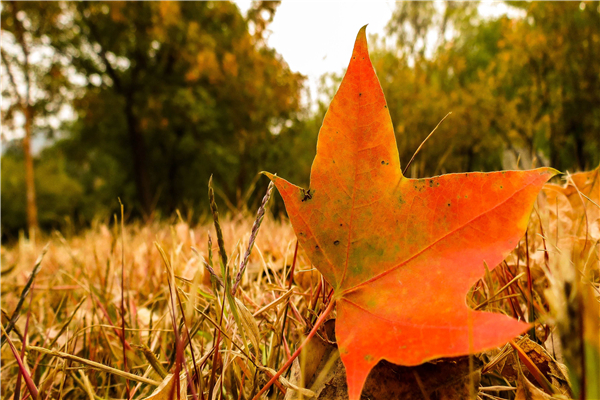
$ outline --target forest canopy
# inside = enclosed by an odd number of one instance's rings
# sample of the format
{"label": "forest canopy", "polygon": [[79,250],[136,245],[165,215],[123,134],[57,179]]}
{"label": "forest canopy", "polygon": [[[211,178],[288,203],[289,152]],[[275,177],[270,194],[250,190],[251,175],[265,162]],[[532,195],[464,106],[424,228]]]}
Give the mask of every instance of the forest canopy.
{"label": "forest canopy", "polygon": [[[304,102],[306,83],[267,42],[269,26],[277,12],[278,2],[258,1],[244,15],[233,2],[2,2],[2,62],[3,130],[14,130],[23,117],[30,121],[31,139],[44,141],[44,148],[32,156],[37,213],[40,228],[89,225],[95,218],[108,218],[119,210],[119,198],[133,218],[166,217],[178,211],[193,222],[207,211],[206,185],[211,174],[219,197],[232,211],[255,205],[268,182],[257,174],[267,169],[307,186],[317,135],[325,110],[344,72],[338,71],[323,80],[319,104]],[[448,112],[453,112],[422,149],[407,175],[421,177],[451,172],[524,168],[545,165],[572,172],[596,167],[600,160],[600,7],[594,2],[508,2],[509,7],[519,12],[488,19],[478,14],[477,2],[399,2],[388,24],[385,38],[371,37],[371,56],[385,94],[395,128],[402,164],[406,164],[421,142]],[[2,239],[11,239],[28,226],[26,154],[32,151],[24,139],[3,140],[2,167]],[[75,116],[57,127],[55,120],[67,104]],[[28,94],[21,91],[22,82],[28,82]]]}

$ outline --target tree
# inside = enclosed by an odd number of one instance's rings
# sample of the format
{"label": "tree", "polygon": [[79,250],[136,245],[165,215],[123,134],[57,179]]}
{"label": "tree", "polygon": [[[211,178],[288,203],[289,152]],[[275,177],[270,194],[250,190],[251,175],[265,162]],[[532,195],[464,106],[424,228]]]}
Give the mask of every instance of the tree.
{"label": "tree", "polygon": [[572,170],[593,168],[600,160],[600,139],[597,134],[600,124],[599,101],[600,40],[596,28],[600,22],[600,13],[594,3],[509,3],[521,11],[496,18],[483,18],[477,14],[477,3],[408,3],[399,3],[387,29],[397,40],[395,45],[386,47],[379,43],[372,57],[384,91],[397,132],[401,158],[406,162],[424,138],[446,113],[452,111],[453,115],[442,125],[423,149],[411,169],[414,176],[434,175],[445,171],[490,170],[505,167],[514,168],[516,160],[520,159],[520,167],[529,167],[534,163]]}
{"label": "tree", "polygon": [[600,9],[597,2],[536,2],[526,3],[513,2],[509,4],[525,11],[525,17],[515,21],[503,20],[503,36],[498,57],[505,62],[496,67],[503,87],[503,96],[509,100],[520,98],[517,120],[523,120],[536,127],[524,135],[546,154],[552,166],[561,169],[590,169],[598,165],[600,158],[600,112],[597,106],[600,102],[600,37],[597,30],[600,25]]}
{"label": "tree", "polygon": [[[85,93],[73,103],[78,119],[69,129],[71,133],[69,158],[85,167],[80,169],[80,180],[87,181],[86,191],[93,191],[110,203],[119,195],[129,204],[135,204],[147,217],[156,208],[169,213],[178,208],[191,206],[204,199],[207,179],[213,173],[223,196],[235,203],[243,200],[243,193],[252,187],[253,178],[278,151],[283,158],[285,149],[273,149],[298,117],[300,92],[303,78],[298,74],[292,73],[278,54],[266,46],[263,35],[278,5],[272,2],[258,2],[245,18],[236,5],[228,2],[85,2],[63,4],[70,21],[50,42],[56,51],[70,58],[72,65],[86,78]],[[116,170],[102,168],[107,163],[118,166]]]}
{"label": "tree", "polygon": [[396,39],[396,43],[387,47],[378,42],[372,54],[372,59],[382,85],[396,130],[401,160],[406,163],[428,134],[449,111],[454,114],[441,126],[420,153],[408,174],[415,177],[477,169],[486,170],[497,169],[501,161],[502,142],[488,132],[490,128],[486,113],[477,113],[472,108],[478,102],[464,86],[468,83],[463,78],[463,72],[466,66],[463,55],[456,56],[453,49],[460,47],[464,33],[477,33],[482,19],[477,15],[477,4],[467,2],[421,3],[403,2],[398,4],[387,28],[389,36]]}
{"label": "tree", "polygon": [[[30,233],[38,229],[38,211],[36,203],[36,189],[34,171],[34,163],[31,146],[32,139],[36,132],[50,128],[48,116],[57,114],[64,100],[65,91],[60,91],[69,84],[64,74],[64,62],[46,46],[47,38],[44,34],[45,29],[57,15],[59,11],[55,3],[40,4],[15,2],[11,1],[2,3],[1,17],[3,38],[0,50],[3,69],[3,96],[9,100],[8,106],[3,110],[3,124],[13,132],[17,127],[18,114],[24,117],[24,135],[22,139],[22,150],[24,155],[27,225]],[[35,57],[39,61],[34,62]]]}
{"label": "tree", "polygon": [[[74,226],[76,215],[82,211],[84,198],[81,185],[73,177],[67,167],[68,162],[60,146],[51,146],[42,150],[36,158],[36,166],[35,181],[40,229],[48,231],[54,229],[60,229],[66,236]],[[23,229],[27,216],[26,203],[24,157],[21,146],[15,143],[5,146],[2,158],[1,169],[2,178],[1,182],[2,234],[2,242],[16,240],[19,231]]]}

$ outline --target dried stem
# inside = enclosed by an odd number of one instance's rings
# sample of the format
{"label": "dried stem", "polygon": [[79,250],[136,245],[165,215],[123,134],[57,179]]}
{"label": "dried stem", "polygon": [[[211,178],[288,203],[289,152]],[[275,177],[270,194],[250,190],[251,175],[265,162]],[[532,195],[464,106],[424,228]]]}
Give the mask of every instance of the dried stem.
{"label": "dried stem", "polygon": [[292,355],[288,360],[280,369],[254,397],[253,400],[259,400],[260,396],[268,390],[271,386],[292,364],[294,360],[298,357],[300,353],[303,348],[316,333],[327,317],[332,310],[335,303],[334,301],[331,301],[315,323],[315,324],[307,337]]}

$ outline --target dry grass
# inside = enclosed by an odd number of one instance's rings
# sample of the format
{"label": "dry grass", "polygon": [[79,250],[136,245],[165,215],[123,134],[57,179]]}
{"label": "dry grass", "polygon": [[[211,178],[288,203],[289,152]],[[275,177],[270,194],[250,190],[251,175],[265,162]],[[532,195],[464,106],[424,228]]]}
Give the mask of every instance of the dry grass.
{"label": "dry grass", "polygon": [[[207,234],[213,227],[209,225],[193,228],[181,221],[174,223],[133,224],[125,226],[125,233],[121,236],[120,225],[98,224],[81,235],[66,239],[56,232],[48,239],[50,244],[32,290],[26,299],[12,339],[18,348],[28,319],[28,345],[51,348],[89,360],[95,360],[113,368],[162,381],[139,346],[147,345],[166,370],[173,370],[176,362],[176,340],[173,327],[169,274],[158,247],[164,249],[175,278],[174,282],[183,308],[176,304],[175,310],[180,340],[185,340],[184,313],[187,329],[197,331],[192,340],[196,362],[205,361],[199,371],[209,378],[212,371],[212,345],[215,338],[215,325],[221,319],[222,290],[215,296],[201,258],[209,259]],[[289,224],[265,218],[236,296],[250,313],[262,312],[255,317],[261,337],[261,351],[248,343],[253,361],[261,366],[277,367],[286,354],[280,342],[285,301],[260,311],[289,290],[285,280],[294,258],[295,236]],[[102,371],[81,368],[81,363],[31,352],[25,357],[38,388],[44,387],[51,398],[86,398],[85,382],[89,381],[97,396],[107,395],[111,398],[128,398],[125,381]],[[12,315],[33,267],[46,242],[39,239],[35,244],[22,239],[14,248],[2,248],[2,316]],[[242,353],[246,349],[233,316],[227,306],[220,326],[227,337],[221,344],[215,379],[223,377],[224,390],[229,393],[253,380],[253,375],[242,378],[251,364]],[[301,293],[288,297],[293,305],[288,309],[286,340],[295,344],[306,329],[307,304],[319,278],[301,250],[297,256],[295,276]],[[228,218],[221,224],[231,269],[236,270],[248,245],[253,219]],[[19,369],[7,345],[2,348],[2,393],[10,393],[14,390]],[[123,364],[123,347],[121,337],[121,269],[124,264],[126,341],[128,345],[127,368]],[[153,391],[152,385],[141,385],[133,398],[141,398]],[[183,359],[189,363],[193,359],[188,345]],[[218,265],[218,251],[215,243],[213,251],[214,263]],[[136,382],[131,382],[129,390],[134,388]]]}
{"label": "dry grass", "polygon": [[[20,299],[24,298],[14,329],[2,343],[2,398],[13,398],[16,390],[24,395],[34,388],[42,399],[142,399],[150,395],[161,381],[169,382],[176,399],[175,376],[183,376],[180,388],[189,398],[220,399],[251,399],[273,373],[286,361],[323,309],[329,289],[300,248],[294,263],[296,239],[288,221],[279,222],[267,214],[235,297],[225,295],[217,279],[233,284],[249,242],[253,219],[248,217],[228,217],[221,222],[228,264],[225,274],[219,273],[220,257],[213,225],[191,227],[180,219],[171,223],[127,224],[122,233],[120,223],[98,223],[79,236],[65,238],[58,232],[32,243],[22,238],[13,248],[2,247],[2,328],[6,330]],[[498,349],[477,356],[484,363],[477,398],[515,398],[516,382],[528,377],[534,386],[567,398],[586,375],[577,347],[588,340],[585,326],[597,324],[598,259],[597,219],[588,218],[583,232],[581,215],[572,206],[567,217],[563,216],[566,205],[542,195],[534,213],[527,236],[505,262],[486,275],[472,290],[468,299],[473,308],[504,313],[536,323],[528,338],[515,342],[516,349],[533,359],[517,363],[514,348]],[[49,247],[30,293],[22,297],[33,267],[47,242]],[[283,379],[269,392],[271,397],[285,398],[283,393],[293,390],[293,384]],[[551,368],[561,368],[556,359],[569,366],[571,385]],[[211,279],[203,260],[214,266],[220,278]],[[26,367],[30,381],[19,376]],[[212,249],[208,244],[208,232],[212,234]],[[123,272],[125,292],[120,291]],[[288,278],[293,268],[293,286]]]}

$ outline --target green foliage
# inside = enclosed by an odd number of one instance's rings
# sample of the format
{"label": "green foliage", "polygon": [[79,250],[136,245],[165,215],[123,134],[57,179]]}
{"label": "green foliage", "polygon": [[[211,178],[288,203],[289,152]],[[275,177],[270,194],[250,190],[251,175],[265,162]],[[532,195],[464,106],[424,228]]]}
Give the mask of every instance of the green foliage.
{"label": "green foliage", "polygon": [[[132,217],[169,215],[178,208],[183,214],[198,216],[207,212],[206,183],[213,174],[216,196],[226,209],[255,208],[268,183],[256,177],[261,170],[271,170],[306,187],[317,135],[328,104],[338,86],[340,75],[325,75],[316,108],[301,107],[303,76],[292,72],[281,57],[266,45],[265,35],[278,3],[257,1],[244,17],[235,4],[224,2],[72,2],[40,3],[16,2],[31,23],[31,43],[40,48],[50,46],[44,66],[35,66],[32,85],[45,95],[35,99],[36,115],[33,134],[51,133],[48,116],[55,115],[62,104],[71,102],[77,119],[61,127],[60,138],[37,161],[39,192],[52,191],[47,176],[60,176],[67,193],[67,208],[39,198],[39,211],[43,226],[58,226],[66,215],[87,224],[96,217],[108,218],[119,209],[119,197]],[[453,113],[423,147],[407,175],[420,177],[450,172],[528,167],[535,163],[572,171],[592,168],[599,164],[600,97],[600,37],[597,30],[600,20],[597,3],[540,2],[510,3],[523,16],[483,19],[478,13],[478,2],[400,2],[387,28],[393,44],[379,39],[370,41],[372,59],[385,93],[397,136],[401,159],[405,165],[426,136],[449,111]],[[3,235],[12,234],[24,226],[24,186],[20,157],[12,150],[3,155],[2,176]],[[7,7],[2,10],[3,35],[10,41],[15,27]],[[3,123],[11,125],[17,104],[3,115]],[[9,51],[3,64],[19,61]],[[51,152],[59,155],[50,168]],[[274,212],[283,210],[276,198]]]}
{"label": "green foliage", "polygon": [[98,200],[94,212],[103,204],[114,204],[118,196],[138,214],[156,210],[171,214],[175,209],[200,208],[205,200],[204,186],[212,173],[223,195],[238,207],[257,173],[271,162],[283,162],[289,149],[277,143],[289,141],[281,136],[294,134],[288,129],[297,119],[302,76],[291,72],[279,55],[265,45],[262,33],[275,11],[275,4],[257,3],[248,18],[243,17],[235,4],[224,2],[160,2],[112,3],[65,3],[66,13],[73,21],[50,35],[52,47],[71,58],[72,64],[87,80],[87,88],[73,104],[79,119],[69,127],[70,135],[63,145],[70,160],[79,166],[76,173],[87,194]]}
{"label": "green foliage", "polygon": [[[422,176],[471,170],[492,170],[517,167],[516,160],[520,158],[520,167],[529,167],[534,162],[562,169],[580,170],[593,168],[600,160],[600,139],[597,134],[600,124],[600,113],[595,105],[600,104],[600,82],[597,72],[600,68],[600,38],[596,28],[600,22],[600,14],[594,3],[515,3],[524,13],[522,18],[481,19],[475,12],[477,4],[448,2],[434,7],[431,3],[400,2],[387,30],[398,39],[395,46],[377,45],[372,57],[382,85],[398,135],[401,159],[406,163],[424,138],[448,112],[454,113],[439,129],[420,153],[412,171],[413,175]],[[440,38],[433,47],[426,37],[433,32]]]}
{"label": "green foliage", "polygon": [[2,214],[2,238],[4,239],[8,231],[15,233],[19,228],[23,228],[26,224],[26,220],[25,173],[23,157],[19,154],[12,154],[14,151],[9,151],[2,157],[1,164],[1,190],[2,196],[0,197]]}
{"label": "green foliage", "polygon": [[[36,185],[40,227],[46,229],[61,228],[71,224],[83,205],[83,190],[79,182],[72,177],[67,168],[68,161],[59,147],[50,147],[41,154],[36,164]],[[15,237],[19,229],[23,229],[26,224],[25,177],[24,161],[22,151],[15,147],[10,147],[2,158],[1,165],[2,178],[1,182],[2,236],[3,240]]]}

